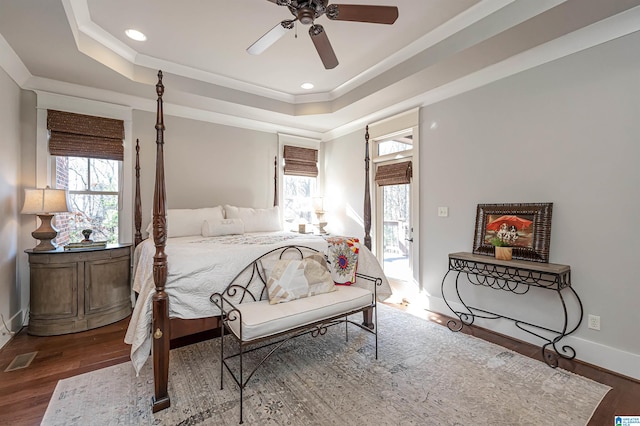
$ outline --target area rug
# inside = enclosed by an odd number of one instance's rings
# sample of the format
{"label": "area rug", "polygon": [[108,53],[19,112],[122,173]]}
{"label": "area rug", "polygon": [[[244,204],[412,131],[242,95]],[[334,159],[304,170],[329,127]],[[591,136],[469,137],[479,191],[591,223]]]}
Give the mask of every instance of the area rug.
{"label": "area rug", "polygon": [[[553,369],[545,364],[476,338],[462,334],[382,304],[379,308],[379,360],[374,358],[374,336],[352,327],[346,342],[344,327],[333,327],[322,337],[305,336],[284,345],[253,377],[245,391],[244,420],[249,425],[520,425],[585,425],[610,387],[559,369]],[[226,373],[224,390],[220,390],[218,350],[217,339],[176,349],[171,352],[169,392],[172,407],[155,414],[151,412],[150,400],[153,393],[152,371],[148,361],[138,378],[129,362],[62,380],[58,383],[43,419],[42,425],[237,425],[239,421],[239,394],[237,386]]]}

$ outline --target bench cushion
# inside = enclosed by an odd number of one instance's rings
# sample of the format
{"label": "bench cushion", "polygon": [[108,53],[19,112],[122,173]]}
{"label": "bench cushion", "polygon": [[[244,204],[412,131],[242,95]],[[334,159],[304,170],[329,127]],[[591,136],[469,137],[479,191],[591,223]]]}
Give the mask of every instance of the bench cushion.
{"label": "bench cushion", "polygon": [[[314,323],[324,319],[369,306],[373,303],[373,293],[365,289],[353,286],[338,286],[336,291],[316,295],[279,304],[271,305],[268,300],[243,303],[237,306],[242,315],[242,340],[246,342],[280,333],[297,327]],[[229,321],[229,327],[236,336],[240,338],[240,321]]]}

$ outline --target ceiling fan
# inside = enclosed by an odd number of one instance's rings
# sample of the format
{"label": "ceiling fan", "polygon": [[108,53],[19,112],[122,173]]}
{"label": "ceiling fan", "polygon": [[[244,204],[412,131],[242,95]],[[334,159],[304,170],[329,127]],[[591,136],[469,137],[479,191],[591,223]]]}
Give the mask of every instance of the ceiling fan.
{"label": "ceiling fan", "polygon": [[325,14],[330,20],[336,20],[386,24],[393,24],[398,17],[398,8],[394,6],[360,5],[334,4],[329,5],[329,0],[267,0],[280,6],[286,6],[294,17],[294,19],[283,20],[261,37],[248,48],[247,52],[254,55],[260,54],[273,44],[291,29],[297,21],[305,25],[311,24],[309,31],[310,36],[325,68],[332,69],[338,65],[337,58],[322,25],[315,24],[314,20]]}

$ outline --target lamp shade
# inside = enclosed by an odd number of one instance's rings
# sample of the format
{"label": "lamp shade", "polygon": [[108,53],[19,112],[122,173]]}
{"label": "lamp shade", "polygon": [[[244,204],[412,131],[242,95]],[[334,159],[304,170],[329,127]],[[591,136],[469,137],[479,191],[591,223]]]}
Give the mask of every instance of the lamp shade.
{"label": "lamp shade", "polygon": [[317,212],[324,212],[324,202],[323,197],[313,197],[313,203],[314,211]]}
{"label": "lamp shade", "polygon": [[71,210],[68,203],[67,191],[63,189],[52,189],[48,187],[42,189],[25,189],[25,199],[21,214],[42,214],[68,212]]}

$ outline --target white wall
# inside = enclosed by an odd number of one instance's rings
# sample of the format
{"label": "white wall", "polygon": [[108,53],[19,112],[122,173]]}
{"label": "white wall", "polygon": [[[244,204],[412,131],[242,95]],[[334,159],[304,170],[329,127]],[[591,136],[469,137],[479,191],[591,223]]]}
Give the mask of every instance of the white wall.
{"label": "white wall", "polygon": [[356,236],[364,241],[364,193],[365,177],[364,164],[365,148],[364,129],[323,144],[324,160],[324,192],[326,216],[328,224],[326,228],[328,232],[338,235]]}
{"label": "white wall", "polygon": [[[192,208],[213,206],[224,204],[258,208],[265,208],[273,205],[274,171],[274,161],[278,148],[277,134],[267,133],[175,117],[165,114],[165,173],[167,208]],[[142,211],[143,215],[142,226],[143,232],[150,221],[154,192],[156,147],[155,114],[141,111],[134,111],[134,140],[139,137],[140,145]]]}
{"label": "white wall", "polygon": [[[441,281],[447,270],[447,253],[472,250],[476,207],[480,203],[525,202],[554,202],[549,261],[572,266],[572,285],[583,301],[585,316],[579,329],[565,341],[577,350],[577,358],[640,379],[640,311],[638,307],[640,288],[633,266],[640,258],[638,210],[640,206],[640,142],[640,121],[638,117],[640,93],[640,58],[637,54],[640,34],[634,34],[556,61],[422,109],[420,127],[421,204],[420,208],[421,282],[434,310],[450,314],[441,297]],[[488,306],[510,316],[538,321],[545,325],[558,322],[562,308],[555,292],[543,291],[517,297],[491,290],[475,288],[464,293],[471,305]],[[360,174],[360,149],[364,140],[364,130],[328,143],[325,158],[331,170],[325,186],[338,190],[341,182]],[[481,321],[477,324],[538,344],[540,340],[520,331],[507,321]],[[359,178],[343,191],[345,203],[361,207],[363,180]],[[601,331],[587,329],[586,314],[601,316]],[[449,218],[437,217],[437,206],[449,206]],[[570,312],[575,312],[576,303],[568,299]],[[345,167],[346,158],[350,158],[353,168]]]}
{"label": "white wall", "polygon": [[[20,169],[20,99],[21,91],[2,69],[0,69],[0,125],[1,132],[0,141],[0,199],[0,295],[0,312],[7,326],[13,331],[18,330],[21,319],[21,294],[17,272],[19,213],[21,206],[18,205],[20,201],[18,189],[19,185]],[[4,325],[0,323],[0,348],[9,340],[10,336]]]}
{"label": "white wall", "polygon": [[[18,188],[18,208],[21,209],[24,198],[24,187],[36,187],[37,174],[36,169],[37,135],[37,126],[36,93],[29,91],[21,91],[20,126],[21,130],[20,137],[21,152],[20,157],[20,176]],[[22,312],[21,325],[28,323],[28,317],[30,298],[30,275],[28,257],[24,250],[35,246],[39,242],[33,238],[31,234],[39,225],[39,219],[34,215],[20,215],[19,221],[20,225],[18,235],[19,246],[18,253],[18,277],[21,296],[20,303]]]}

